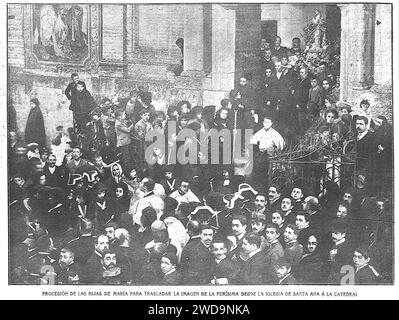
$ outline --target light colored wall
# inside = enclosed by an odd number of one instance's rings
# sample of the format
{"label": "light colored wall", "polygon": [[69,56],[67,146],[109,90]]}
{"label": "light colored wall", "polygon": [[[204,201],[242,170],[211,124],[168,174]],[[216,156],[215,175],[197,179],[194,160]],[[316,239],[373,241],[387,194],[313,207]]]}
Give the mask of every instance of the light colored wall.
{"label": "light colored wall", "polygon": [[301,33],[303,33],[303,29],[310,21],[313,16],[316,9],[319,9],[325,16],[326,7],[325,5],[291,4],[261,4],[261,20],[278,20],[278,34],[282,39],[282,45],[284,46],[291,47],[292,38],[297,37],[301,38]]}

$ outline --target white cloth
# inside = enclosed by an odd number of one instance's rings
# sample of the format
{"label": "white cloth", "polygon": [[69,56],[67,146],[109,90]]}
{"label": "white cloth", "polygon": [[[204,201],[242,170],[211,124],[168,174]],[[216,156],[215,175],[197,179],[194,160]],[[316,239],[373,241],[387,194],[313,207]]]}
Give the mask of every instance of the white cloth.
{"label": "white cloth", "polygon": [[186,194],[182,195],[179,193],[179,190],[176,190],[169,195],[172,199],[173,198],[178,201],[179,204],[183,202],[189,203],[190,202],[200,202],[200,201],[196,195],[190,190],[188,190],[188,192]]}
{"label": "white cloth", "polygon": [[284,140],[282,136],[275,130],[272,128],[268,129],[267,131],[263,128],[262,128],[254,134],[254,135],[251,139],[251,144],[258,144],[259,142],[259,148],[261,151],[266,150],[271,157],[277,151],[281,151],[284,147]]}

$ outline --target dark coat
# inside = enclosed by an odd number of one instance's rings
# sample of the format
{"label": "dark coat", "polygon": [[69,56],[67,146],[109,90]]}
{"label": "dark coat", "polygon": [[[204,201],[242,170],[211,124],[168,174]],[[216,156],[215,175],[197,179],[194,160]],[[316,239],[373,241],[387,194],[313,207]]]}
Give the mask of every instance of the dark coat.
{"label": "dark coat", "polygon": [[102,284],[103,268],[101,262],[101,257],[95,251],[83,266],[81,279],[81,283],[84,284]]}
{"label": "dark coat", "polygon": [[211,280],[215,278],[217,279],[226,278],[228,279],[228,283],[231,284],[235,282],[233,281],[236,281],[240,271],[239,265],[235,262],[227,258],[225,258],[218,263],[217,264],[215,260],[212,261],[210,272],[210,278]]}
{"label": "dark coat", "polygon": [[56,166],[53,174],[49,171],[49,167],[47,163],[43,168],[43,173],[45,174],[46,178],[46,185],[47,185],[51,187],[57,187],[64,188],[65,184],[66,184],[64,175],[64,171],[63,168],[59,167]]}
{"label": "dark coat", "polygon": [[81,235],[81,236],[70,241],[67,245],[74,253],[75,255],[75,261],[81,265],[79,266],[81,266],[85,265],[89,258],[90,258],[94,251],[95,238],[91,235]]}
{"label": "dark coat", "polygon": [[238,283],[245,285],[259,285],[269,283],[270,282],[266,261],[266,257],[264,253],[260,251],[246,261],[244,263],[242,267],[238,276]]}
{"label": "dark coat", "polygon": [[267,283],[276,283],[278,282],[274,269],[274,267],[276,263],[279,259],[284,257],[284,250],[280,242],[278,241],[276,242],[270,246],[267,245],[265,249],[264,248],[265,259],[266,257],[265,262],[268,273],[269,282]]}
{"label": "dark coat", "polygon": [[323,262],[319,253],[313,253],[315,254],[304,255],[296,266],[292,269],[292,273],[297,280],[301,284],[321,284],[322,278],[322,270]]}
{"label": "dark coat", "polygon": [[311,86],[309,77],[308,76],[305,80],[299,79],[296,84],[294,95],[294,103],[299,106],[301,110],[306,110],[307,105],[309,98],[309,91]]}
{"label": "dark coat", "polygon": [[183,281],[183,277],[182,276],[178,271],[175,271],[170,274],[164,276],[160,283],[160,285],[170,285],[168,286],[177,285],[181,285]]}
{"label": "dark coat", "polygon": [[292,266],[295,266],[300,260],[302,256],[303,250],[303,248],[301,244],[297,241],[294,242],[286,245],[284,252],[284,255],[286,259],[290,262]]}
{"label": "dark coat", "polygon": [[358,170],[362,170],[369,168],[373,161],[377,156],[377,149],[374,132],[373,133],[369,131],[363,138],[357,141],[356,149],[357,151],[357,162]]}
{"label": "dark coat", "polygon": [[372,266],[368,265],[364,267],[355,272],[355,284],[366,285],[374,285],[378,283],[378,279],[379,275]]}
{"label": "dark coat", "polygon": [[296,279],[290,274],[285,278],[285,279],[278,283],[281,285],[297,285],[298,283]]}
{"label": "dark coat", "polygon": [[43,117],[42,112],[38,105],[30,110],[26,125],[25,134],[25,143],[27,144],[35,142],[40,146],[38,147],[44,147],[46,144],[46,136]]}
{"label": "dark coat", "polygon": [[191,284],[195,285],[206,284],[208,283],[209,277],[210,268],[212,260],[212,256],[208,248],[202,243],[200,239],[191,239],[183,249],[181,256],[181,268],[184,279],[184,284]]}

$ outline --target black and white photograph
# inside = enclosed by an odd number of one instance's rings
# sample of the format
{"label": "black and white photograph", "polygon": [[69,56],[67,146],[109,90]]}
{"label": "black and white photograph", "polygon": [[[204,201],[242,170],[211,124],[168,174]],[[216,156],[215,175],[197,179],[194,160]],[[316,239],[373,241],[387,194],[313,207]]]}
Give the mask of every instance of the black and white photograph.
{"label": "black and white photograph", "polygon": [[5,86],[2,93],[7,115],[2,136],[3,154],[7,154],[3,167],[4,223],[7,245],[8,287],[16,292],[26,287],[44,291],[62,285],[67,291],[90,287],[141,290],[152,287],[161,290],[226,290],[239,288],[286,290],[339,287],[358,291],[371,286],[388,290],[395,285],[394,200],[394,118],[393,107],[394,7],[392,3],[362,2],[298,2],[283,3],[241,2],[141,3],[127,2],[97,3],[8,3],[4,5],[7,31],[2,47],[6,61],[4,69]]}

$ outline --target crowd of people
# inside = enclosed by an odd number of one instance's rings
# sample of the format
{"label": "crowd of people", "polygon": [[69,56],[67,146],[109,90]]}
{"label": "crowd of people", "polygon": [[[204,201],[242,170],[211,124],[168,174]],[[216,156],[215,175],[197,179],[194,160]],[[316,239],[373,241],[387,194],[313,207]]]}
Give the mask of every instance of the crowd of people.
{"label": "crowd of people", "polygon": [[[379,180],[392,181],[392,129],[385,116],[371,117],[369,100],[363,100],[357,108],[339,100],[335,76],[323,73],[313,76],[302,60],[300,38],[294,38],[290,49],[281,46],[281,40],[278,36],[273,45],[268,44],[262,48],[263,83],[255,87],[250,74],[242,75],[236,88],[218,105],[192,107],[189,101],[181,101],[164,111],[156,110],[152,104],[152,93],[143,87],[131,91],[129,97],[96,101],[75,72],[66,91],[75,126],[66,130],[60,123],[52,140],[46,137],[38,98],[33,98],[24,139],[19,138],[13,126],[9,128],[9,214],[10,246],[9,274],[11,284],[112,284],[141,285],[314,284],[365,284],[392,283],[393,251],[393,226],[392,191],[377,192]],[[345,186],[337,184],[326,193],[316,194],[298,178],[292,185],[284,187],[270,180],[270,159],[304,140],[309,134],[326,147],[342,143],[342,150],[349,149],[350,142],[355,146],[356,182]],[[171,162],[171,147],[210,144],[208,140],[201,141],[202,133],[210,129],[231,133],[218,137],[219,153],[227,139],[242,141],[239,155],[247,155],[253,147],[253,158],[235,158],[235,152],[228,153],[229,161],[218,164],[210,162],[211,154],[196,153],[197,163]],[[159,132],[165,141],[166,149],[152,148],[146,136],[152,132]],[[194,135],[180,141],[177,137],[183,129],[191,129]],[[246,133],[237,129],[250,129],[250,142],[245,144]],[[178,124],[175,133],[169,133],[171,122]],[[376,171],[381,179],[374,179]]]}

